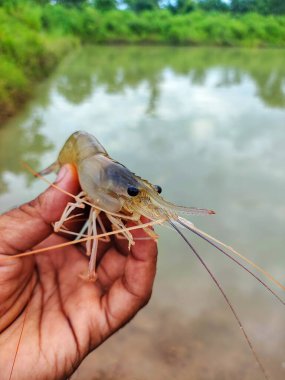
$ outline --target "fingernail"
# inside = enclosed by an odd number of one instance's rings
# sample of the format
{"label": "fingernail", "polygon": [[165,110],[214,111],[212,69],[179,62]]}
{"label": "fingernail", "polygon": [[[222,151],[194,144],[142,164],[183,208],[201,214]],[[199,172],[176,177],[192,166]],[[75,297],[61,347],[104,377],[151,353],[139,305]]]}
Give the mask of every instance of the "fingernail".
{"label": "fingernail", "polygon": [[55,183],[60,183],[58,182],[62,181],[65,176],[67,172],[67,170],[65,166],[63,166],[60,170],[57,176]]}

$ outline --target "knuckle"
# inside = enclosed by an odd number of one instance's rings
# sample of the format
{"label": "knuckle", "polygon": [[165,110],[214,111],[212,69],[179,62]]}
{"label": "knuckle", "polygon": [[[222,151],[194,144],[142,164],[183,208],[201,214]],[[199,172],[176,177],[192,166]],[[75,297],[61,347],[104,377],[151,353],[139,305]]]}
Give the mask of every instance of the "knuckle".
{"label": "knuckle", "polygon": [[148,293],[138,298],[140,298],[140,304],[139,308],[141,309],[145,307],[146,307],[149,302],[151,298],[152,292],[148,292]]}

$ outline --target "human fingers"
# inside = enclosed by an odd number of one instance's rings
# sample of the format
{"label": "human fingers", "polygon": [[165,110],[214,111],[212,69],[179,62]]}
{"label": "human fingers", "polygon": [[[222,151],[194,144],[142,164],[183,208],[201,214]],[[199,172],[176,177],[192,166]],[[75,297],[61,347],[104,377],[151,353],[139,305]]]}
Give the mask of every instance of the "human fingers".
{"label": "human fingers", "polygon": [[[153,283],[156,271],[157,251],[156,243],[152,240],[137,240],[134,246],[131,247],[130,253],[126,260],[123,274],[117,279],[106,294],[102,297],[101,306],[105,318],[104,335],[108,335],[118,329],[133,317],[137,312],[141,308],[147,303],[151,295]],[[141,238],[148,236],[142,229],[132,231],[134,238]]]}
{"label": "human fingers", "polygon": [[[72,198],[64,193],[53,187],[49,188],[32,201],[27,203],[4,214],[0,218],[0,229],[1,233],[0,248],[0,254],[11,255],[27,250],[39,243],[49,235],[53,230],[51,223],[59,219],[68,201]],[[75,194],[79,191],[79,186],[77,176],[73,166],[69,165],[65,165],[60,171],[55,184],[60,188],[70,193]]]}

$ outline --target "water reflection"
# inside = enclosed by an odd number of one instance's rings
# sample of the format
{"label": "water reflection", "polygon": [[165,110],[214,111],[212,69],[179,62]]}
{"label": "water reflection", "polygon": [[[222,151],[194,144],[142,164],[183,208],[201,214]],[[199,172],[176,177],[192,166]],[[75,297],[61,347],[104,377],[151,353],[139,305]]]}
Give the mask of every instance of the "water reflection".
{"label": "water reflection", "polygon": [[[142,47],[95,47],[87,47],[70,56],[58,71],[51,86],[42,91],[36,102],[36,107],[44,109],[49,107],[54,89],[70,103],[78,105],[88,101],[97,90],[103,88],[106,94],[124,94],[128,89],[137,90],[141,85],[145,87],[148,94],[148,100],[145,106],[145,114],[155,114],[165,80],[165,73],[170,71],[177,79],[182,77],[189,80],[189,87],[198,86],[209,86],[215,88],[225,88],[245,83],[251,80],[255,83],[255,93],[268,107],[285,108],[285,67],[284,62],[285,54],[283,50],[260,50],[210,49],[197,49]],[[49,142],[44,142],[39,133],[41,121],[37,115],[23,130],[23,123],[16,121],[17,127],[9,126],[9,131],[1,129],[1,145],[7,149],[1,149],[1,162],[0,171],[1,191],[3,192],[6,187],[1,175],[4,170],[19,173],[18,162],[27,158],[29,152],[40,153],[54,145]],[[16,149],[8,149],[9,146],[14,146],[13,139],[17,136],[20,143]],[[211,80],[211,72],[215,68],[215,78]],[[32,107],[31,114],[36,111]],[[25,134],[31,135],[28,139]],[[182,92],[181,97],[185,96]]]}
{"label": "water reflection", "polygon": [[[45,185],[34,181],[20,166],[20,161],[28,161],[36,169],[43,168],[52,162],[65,139],[77,129],[83,129],[96,135],[112,156],[143,177],[162,186],[164,197],[181,204],[212,208],[218,212],[215,217],[194,220],[199,226],[245,252],[282,280],[284,272],[284,230],[285,216],[284,193],[285,180],[284,171],[285,71],[283,50],[264,50],[204,49],[148,47],[85,47],[68,57],[49,80],[38,88],[36,97],[17,118],[13,119],[0,130],[0,182],[1,186],[0,207],[2,211],[37,194]],[[154,379],[176,378],[180,380],[194,379],[259,379],[261,374],[256,369],[234,322],[207,276],[188,253],[183,242],[168,230],[161,229],[159,269],[151,305],[127,328],[100,349],[94,370],[93,356],[83,366],[76,379],[90,379],[90,368],[102,379]],[[284,379],[282,364],[285,360],[284,341],[284,311],[249,278],[204,245],[194,240],[195,244],[202,253],[207,255],[207,261],[226,288],[274,378]]]}
{"label": "water reflection", "polygon": [[[3,178],[3,172],[9,171],[17,175],[20,171],[19,162],[28,158],[32,159],[31,163],[37,166],[38,162],[36,156],[55,145],[40,134],[41,120],[41,115],[44,109],[48,109],[52,102],[51,98],[55,91],[72,104],[80,106],[85,102],[91,102],[95,92],[103,89],[105,94],[119,94],[124,95],[129,90],[137,91],[143,85],[148,101],[144,101],[144,114],[155,115],[160,100],[168,89],[162,89],[165,84],[165,78],[170,71],[178,82],[182,77],[184,82],[188,80],[189,88],[206,87],[224,89],[254,81],[255,95],[260,98],[265,105],[282,109],[285,105],[285,72],[284,59],[285,54],[283,50],[258,50],[212,49],[191,49],[177,48],[137,47],[87,47],[70,56],[57,72],[53,79],[39,95],[34,105],[25,117],[29,119],[28,125],[17,118],[4,129],[0,130],[2,146],[6,148],[1,150],[0,179],[0,192],[6,192],[7,184]],[[249,132],[236,128],[231,132],[241,134],[235,140],[237,144],[249,142]],[[201,131],[206,128],[202,121],[197,128]],[[183,98],[188,95],[182,92],[179,97]],[[19,141],[15,149],[14,140]],[[215,73],[213,78],[213,69]]]}
{"label": "water reflection", "polygon": [[68,67],[64,66],[64,72],[58,83],[58,91],[71,102],[77,104],[87,99],[97,87],[103,86],[108,94],[122,92],[128,87],[134,89],[144,82],[149,88],[149,109],[155,111],[155,103],[160,94],[159,88],[162,78],[162,74],[165,69],[169,69],[178,75],[188,76],[191,85],[203,85],[207,80],[209,69],[219,68],[219,75],[213,85],[224,87],[240,84],[246,75],[255,82],[257,95],[267,106],[285,108],[285,90],[284,86],[285,76],[285,69],[284,62],[285,54],[283,50],[259,50],[255,51],[249,50],[221,49],[192,49],[187,51],[180,48],[158,48],[130,47],[126,48],[116,47],[110,48],[98,47],[94,53],[94,48],[85,48],[81,54],[77,54],[70,59]]}
{"label": "water reflection", "polygon": [[0,140],[1,144],[0,155],[0,193],[6,193],[12,190],[9,186],[9,181],[4,178],[6,173],[12,173],[16,175],[24,174],[26,178],[26,187],[31,183],[31,178],[29,174],[23,170],[21,162],[28,161],[32,166],[36,168],[39,166],[40,158],[43,153],[52,149],[53,145],[51,142],[46,141],[40,131],[42,124],[41,117],[34,115],[25,126],[22,123],[12,121],[9,124],[9,128],[5,127],[0,129]]}

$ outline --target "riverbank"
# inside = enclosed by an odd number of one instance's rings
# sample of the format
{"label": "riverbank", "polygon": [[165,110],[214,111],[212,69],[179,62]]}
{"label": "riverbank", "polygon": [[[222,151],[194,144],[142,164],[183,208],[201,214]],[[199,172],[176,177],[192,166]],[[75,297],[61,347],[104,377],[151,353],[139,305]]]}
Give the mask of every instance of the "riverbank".
{"label": "riverbank", "polygon": [[47,77],[61,59],[73,48],[79,45],[79,39],[72,35],[62,35],[43,31],[40,16],[39,8],[34,9],[30,6],[23,6],[10,9],[11,10],[0,8],[0,122],[2,122],[17,111],[26,101],[31,95],[33,87],[37,82]]}
{"label": "riverbank", "polygon": [[181,15],[174,15],[165,9],[137,14],[133,12],[116,10],[107,12],[100,12],[92,7],[76,8],[51,5],[40,6],[26,2],[13,6],[0,7],[0,121],[15,113],[30,95],[34,84],[48,75],[62,58],[72,49],[82,43],[99,44],[164,44],[198,46],[281,47],[285,47],[285,16],[265,16],[250,13],[238,16],[228,13],[204,12],[200,10]]}

